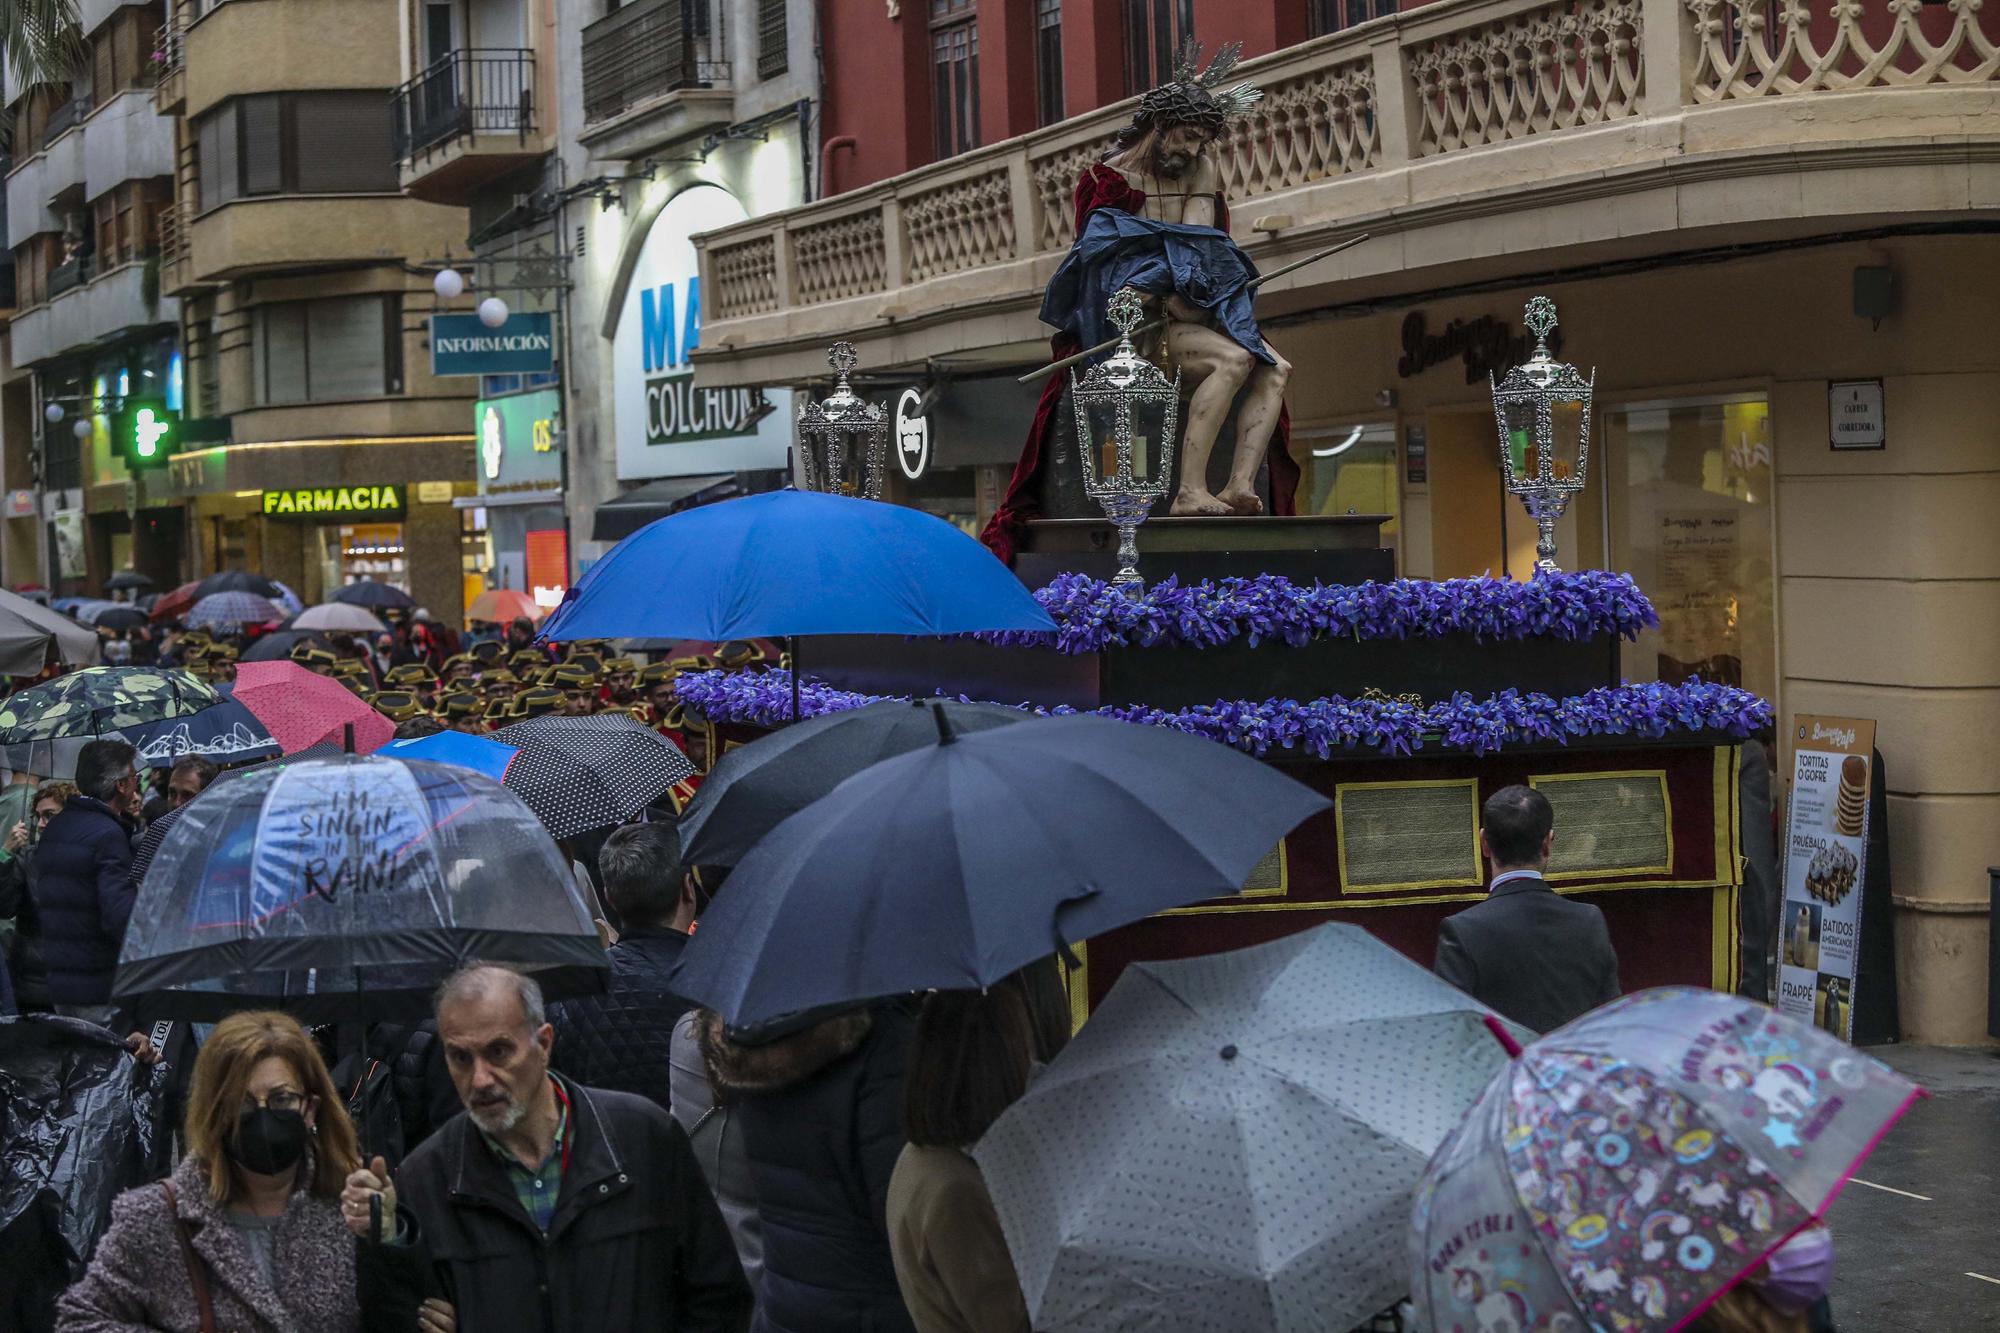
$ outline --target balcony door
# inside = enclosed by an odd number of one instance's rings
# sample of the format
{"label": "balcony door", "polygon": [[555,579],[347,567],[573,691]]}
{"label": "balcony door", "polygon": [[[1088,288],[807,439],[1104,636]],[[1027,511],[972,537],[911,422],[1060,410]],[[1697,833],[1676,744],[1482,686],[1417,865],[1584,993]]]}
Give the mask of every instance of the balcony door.
{"label": "balcony door", "polygon": [[423,16],[424,72],[417,112],[422,122],[414,128],[417,141],[429,142],[442,135],[444,125],[457,114],[462,100],[458,86],[460,71],[453,55],[463,45],[456,3],[441,3],[433,1],[425,4]]}

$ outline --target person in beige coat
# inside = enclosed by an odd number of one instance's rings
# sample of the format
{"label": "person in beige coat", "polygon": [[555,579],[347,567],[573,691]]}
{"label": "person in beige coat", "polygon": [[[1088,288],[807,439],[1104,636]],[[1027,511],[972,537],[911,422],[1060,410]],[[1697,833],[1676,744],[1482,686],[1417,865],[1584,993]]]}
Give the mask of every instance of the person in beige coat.
{"label": "person in beige coat", "polygon": [[1035,1029],[1017,977],[983,992],[938,992],[927,997],[919,1018],[905,1084],[904,1113],[908,1142],[895,1165],[887,1197],[887,1222],[897,1282],[919,1333],[1029,1333],[1030,1326],[1019,1282],[996,1214],[979,1169],[967,1150],[1026,1088],[1036,1053]]}

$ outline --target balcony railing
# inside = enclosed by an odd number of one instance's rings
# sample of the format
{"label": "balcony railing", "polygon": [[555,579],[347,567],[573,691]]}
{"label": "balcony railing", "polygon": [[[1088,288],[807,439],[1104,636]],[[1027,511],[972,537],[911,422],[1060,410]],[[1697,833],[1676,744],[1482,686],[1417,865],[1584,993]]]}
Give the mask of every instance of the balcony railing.
{"label": "balcony railing", "polygon": [[47,286],[48,295],[52,298],[77,288],[88,282],[92,274],[91,258],[87,255],[80,255],[72,259],[57,265],[49,271]]}
{"label": "balcony railing", "polygon": [[[1756,0],[1439,0],[1245,63],[1265,95],[1217,146],[1223,183],[1240,224],[1253,225],[1269,209],[1273,231],[1338,226],[1342,217],[1393,206],[1406,222],[1429,201],[1545,182],[1556,159],[1540,149],[1564,135],[1630,121],[1630,133],[1597,143],[1577,168],[1596,177],[1671,160],[1677,139],[1640,128],[1646,118],[1713,117],[1694,108],[1737,107],[1747,151],[1792,150],[1815,113],[1798,99],[1880,94],[1879,110],[1827,109],[1826,122],[1904,136],[1920,104],[1933,123],[1994,123],[1995,94],[2000,94],[2000,6],[1921,7],[1898,0],[1870,0],[1833,9]],[[982,270],[963,299],[1034,306],[1051,258],[1074,240],[1072,188],[1132,114],[1129,101],[811,205],[761,217],[700,238],[706,318],[713,324],[785,314]],[[776,321],[746,330],[735,351],[705,332],[703,355],[716,366],[793,335]],[[1468,156],[1504,143],[1510,154],[1482,170]],[[943,308],[950,299],[898,298],[885,308]],[[1328,189],[1355,182],[1338,200]]]}
{"label": "balcony railing", "polygon": [[466,49],[449,53],[391,95],[397,159],[407,161],[422,152],[466,136],[513,135],[523,144],[536,130],[534,99],[534,52],[530,50]]}
{"label": "balcony railing", "polygon": [[93,107],[89,97],[74,97],[56,108],[51,112],[44,131],[42,143],[37,148],[45,148],[62,134],[79,124],[87,117]]}
{"label": "balcony railing", "polygon": [[188,285],[188,239],[180,205],[176,203],[163,208],[159,214],[159,252],[160,284],[162,291],[171,294]]}
{"label": "balcony railing", "polygon": [[727,47],[728,6],[726,0],[636,0],[582,29],[582,62],[585,121],[593,123],[609,119],[652,98],[685,89],[726,85],[731,75]]}

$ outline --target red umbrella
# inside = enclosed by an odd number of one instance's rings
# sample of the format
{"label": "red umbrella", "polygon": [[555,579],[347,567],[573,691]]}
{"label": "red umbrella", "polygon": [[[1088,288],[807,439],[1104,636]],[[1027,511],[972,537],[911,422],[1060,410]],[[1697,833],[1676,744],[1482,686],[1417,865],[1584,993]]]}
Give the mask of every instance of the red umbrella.
{"label": "red umbrella", "polygon": [[354,727],[354,752],[368,755],[394,737],[394,724],[333,678],[321,676],[289,660],[239,663],[233,695],[262,722],[287,756],[321,741],[343,742],[346,724]]}
{"label": "red umbrella", "polygon": [[166,593],[157,599],[150,611],[151,617],[155,622],[178,618],[192,607],[196,599],[195,592],[201,581],[195,580],[184,584]]}
{"label": "red umbrella", "polygon": [[491,589],[479,594],[465,611],[467,622],[507,622],[518,616],[538,622],[546,613],[546,608],[540,607],[527,593],[511,589]]}

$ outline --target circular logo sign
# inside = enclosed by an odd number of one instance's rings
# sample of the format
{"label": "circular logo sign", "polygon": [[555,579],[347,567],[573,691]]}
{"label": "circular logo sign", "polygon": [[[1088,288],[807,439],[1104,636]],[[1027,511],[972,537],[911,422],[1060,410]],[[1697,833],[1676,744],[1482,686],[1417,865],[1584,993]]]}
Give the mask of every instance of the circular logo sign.
{"label": "circular logo sign", "polygon": [[898,397],[894,418],[894,438],[897,461],[905,476],[912,480],[919,479],[927,469],[930,451],[929,419],[918,413],[922,400],[916,389],[907,389]]}

